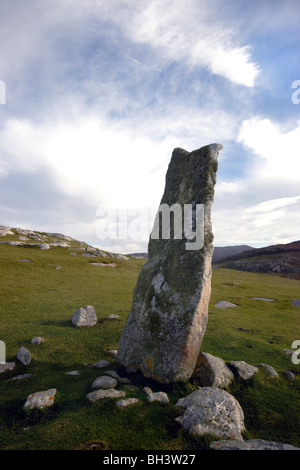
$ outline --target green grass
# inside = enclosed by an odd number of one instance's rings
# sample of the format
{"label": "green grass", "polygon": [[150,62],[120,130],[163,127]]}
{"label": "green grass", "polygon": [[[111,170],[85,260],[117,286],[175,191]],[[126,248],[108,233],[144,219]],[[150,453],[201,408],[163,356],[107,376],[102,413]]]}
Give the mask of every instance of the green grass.
{"label": "green grass", "polygon": [[[110,360],[110,370],[118,367],[107,351],[117,348],[120,335],[131,306],[133,290],[144,260],[115,260],[117,268],[91,266],[91,261],[107,261],[107,259],[71,256],[65,248],[52,248],[48,250],[0,245],[1,286],[0,291],[0,339],[6,342],[7,361],[14,361],[19,346],[25,346],[32,355],[32,362],[26,367],[18,364],[15,370],[0,375],[0,449],[89,449],[92,445],[99,449],[117,450],[132,449],[182,450],[200,448],[207,445],[205,440],[194,440],[184,432],[174,419],[181,413],[175,405],[178,398],[191,392],[194,388],[190,384],[164,387],[139,376],[135,379],[141,390],[126,392],[126,397],[137,397],[141,401],[128,409],[116,409],[115,400],[106,400],[91,404],[85,399],[94,379],[102,374],[103,370],[85,366],[103,359]],[[300,309],[293,306],[290,301],[299,297],[299,281],[226,269],[214,269],[213,274],[209,321],[202,349],[226,360],[243,360],[251,364],[268,363],[278,371],[289,369],[299,373],[299,366],[292,364],[291,359],[283,354],[282,349],[290,349],[293,341],[300,338],[299,323]],[[276,380],[267,379],[261,371],[249,382],[236,381],[229,390],[240,402],[245,414],[246,437],[281,441],[300,446],[299,399],[300,375],[293,382],[281,377]],[[23,406],[29,393],[56,387],[57,393],[54,406],[43,412],[24,413]],[[88,305],[94,305],[99,322],[94,328],[74,328],[69,321],[76,308]],[[145,393],[141,389],[145,384],[156,390],[167,390],[171,403],[166,406],[147,402]],[[226,300],[236,303],[237,307],[221,310],[213,306],[220,300]],[[12,376],[30,372],[34,377],[12,382]],[[36,345],[29,343],[34,336],[46,338],[44,344]],[[276,302],[265,302],[251,299],[254,297],[276,298]],[[80,376],[67,376],[66,371],[79,370]],[[120,320],[107,320],[110,314],[119,314]],[[16,259],[32,259],[30,263],[21,262]]]}

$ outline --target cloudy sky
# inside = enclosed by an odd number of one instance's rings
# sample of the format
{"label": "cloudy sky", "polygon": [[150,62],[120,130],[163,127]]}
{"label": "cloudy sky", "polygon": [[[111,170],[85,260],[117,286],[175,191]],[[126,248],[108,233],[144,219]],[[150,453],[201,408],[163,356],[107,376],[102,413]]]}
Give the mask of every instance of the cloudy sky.
{"label": "cloudy sky", "polygon": [[63,233],[96,246],[124,253],[147,250],[148,232],[138,239],[103,239],[99,226],[106,213],[112,224],[115,214],[129,214],[129,223],[138,214],[150,214],[157,209],[165,185],[165,175],[173,148],[180,147],[190,151],[213,142],[222,143],[213,212],[213,228],[216,246],[247,244],[257,247],[298,240],[300,223],[300,102],[300,0],[127,0],[1,0],[0,8],[0,225]]}

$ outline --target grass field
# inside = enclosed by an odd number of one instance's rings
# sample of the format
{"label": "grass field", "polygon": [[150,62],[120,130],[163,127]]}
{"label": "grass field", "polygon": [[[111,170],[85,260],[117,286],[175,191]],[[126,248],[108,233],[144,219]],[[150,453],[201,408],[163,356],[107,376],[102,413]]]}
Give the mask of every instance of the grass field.
{"label": "grass field", "polygon": [[[116,409],[115,400],[102,400],[91,405],[86,399],[93,381],[106,370],[119,368],[107,350],[117,348],[120,335],[130,309],[136,280],[144,260],[112,260],[117,264],[116,268],[92,266],[90,258],[71,256],[67,249],[58,247],[48,250],[0,245],[1,286],[0,295],[0,339],[6,343],[6,361],[13,361],[20,346],[25,346],[32,354],[32,361],[27,367],[17,363],[16,369],[0,374],[0,449],[117,449],[179,450],[207,448],[207,441],[189,437],[174,420],[181,412],[175,405],[177,399],[193,391],[192,384],[163,386],[139,377],[132,381],[141,388],[134,391],[126,391],[126,397],[140,398],[139,403],[127,409]],[[300,447],[300,421],[299,416],[300,394],[300,366],[292,363],[291,358],[284,355],[282,349],[290,349],[293,341],[300,338],[299,323],[300,309],[292,305],[291,300],[300,297],[299,281],[268,275],[260,275],[226,269],[215,269],[213,273],[209,320],[202,350],[227,360],[244,360],[250,364],[267,363],[278,371],[295,370],[295,380],[267,378],[261,371],[249,382],[235,381],[229,390],[239,401],[244,411],[246,429],[245,438],[258,438],[283,442]],[[50,388],[57,388],[54,406],[45,411],[23,412],[23,406],[30,393]],[[72,326],[70,320],[76,309],[88,304],[95,306],[99,324],[92,328],[77,328]],[[147,384],[155,390],[165,390],[169,394],[170,404],[165,406],[155,403],[148,403],[142,389]],[[213,307],[220,299],[234,302],[238,307],[223,310]],[[108,369],[96,369],[86,366],[98,362],[101,358],[111,362]],[[42,336],[45,340],[44,344],[36,345],[29,343],[34,336]],[[26,373],[33,374],[31,378],[12,381],[12,377]],[[276,302],[253,301],[252,297],[273,298]],[[81,375],[71,376],[64,373],[78,369]],[[117,320],[106,319],[112,313],[120,316]],[[106,257],[91,261],[107,261]],[[32,262],[19,262],[27,258]]]}

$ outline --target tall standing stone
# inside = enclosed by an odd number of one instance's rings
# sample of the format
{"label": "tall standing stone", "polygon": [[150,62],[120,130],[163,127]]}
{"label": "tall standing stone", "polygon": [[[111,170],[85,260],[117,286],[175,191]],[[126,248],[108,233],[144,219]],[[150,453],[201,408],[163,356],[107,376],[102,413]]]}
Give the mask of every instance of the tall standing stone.
{"label": "tall standing stone", "polygon": [[[157,234],[157,222],[159,218],[159,211],[150,237],[148,249],[149,260],[142,268],[134,291],[132,307],[120,339],[116,360],[126,366],[141,370],[144,375],[165,383],[188,380],[192,375],[206,328],[211,287],[211,260],[213,251],[212,238],[211,213],[218,162],[217,158],[222,145],[212,144],[191,152],[176,148],[173,152],[166,176],[166,184],[160,207],[174,208],[174,222],[171,226],[170,239],[163,238],[162,230],[164,222],[160,221],[160,238],[156,239],[152,237]],[[197,217],[201,213],[204,224],[204,238],[201,248],[197,248],[198,243],[192,243],[191,231],[196,231]],[[178,215],[181,210],[184,232],[183,236],[178,237]],[[192,216],[185,219],[185,207],[192,207]],[[190,220],[190,226],[184,224],[185,220]],[[197,207],[202,208],[203,212],[197,212]]]}

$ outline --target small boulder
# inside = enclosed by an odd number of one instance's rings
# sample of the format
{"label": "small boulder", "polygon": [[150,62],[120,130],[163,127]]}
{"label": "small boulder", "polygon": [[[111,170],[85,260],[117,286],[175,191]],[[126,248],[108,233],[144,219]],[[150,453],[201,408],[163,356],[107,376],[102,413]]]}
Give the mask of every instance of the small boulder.
{"label": "small boulder", "polygon": [[93,306],[87,305],[83,308],[80,308],[76,310],[71,319],[72,324],[79,327],[84,326],[94,326],[97,322],[97,318],[95,310]]}
{"label": "small boulder", "polygon": [[87,400],[93,403],[98,400],[100,399],[109,398],[118,398],[125,397],[125,393],[126,392],[113,389],[108,389],[106,390],[100,389],[90,393],[86,395]]}
{"label": "small boulder", "polygon": [[278,374],[272,366],[262,363],[258,363],[260,364],[256,364],[256,366],[262,369],[265,373],[265,374],[271,378],[279,378],[279,376]]}
{"label": "small boulder", "polygon": [[258,368],[255,366],[250,365],[243,361],[229,361],[227,364],[229,368],[233,370],[238,376],[244,380],[247,380],[251,378],[254,374],[258,372]]}
{"label": "small boulder", "polygon": [[9,362],[5,363],[0,363],[0,374],[6,371],[7,370],[13,370],[15,366],[15,362]]}
{"label": "small boulder", "polygon": [[234,376],[230,369],[226,365],[224,360],[220,358],[214,356],[208,353],[203,353],[199,354],[195,369],[192,375],[192,380],[194,384],[203,387],[217,387],[224,388],[228,386],[233,380]]}
{"label": "small boulder", "polygon": [[42,409],[46,407],[52,406],[54,402],[54,398],[56,394],[56,389],[53,389],[55,388],[44,391],[42,391],[31,394],[27,396],[27,400],[26,401],[23,408],[26,409],[30,409],[37,408]]}
{"label": "small boulder", "polygon": [[101,360],[96,363],[92,364],[90,367],[100,368],[104,368],[109,366],[110,364],[109,362],[104,360]]}
{"label": "small boulder", "polygon": [[102,377],[98,377],[94,382],[93,381],[92,388],[101,389],[108,390],[106,389],[111,389],[115,388],[117,384],[117,380],[115,378],[108,376],[100,376]]}
{"label": "small boulder", "polygon": [[215,303],[215,307],[222,309],[224,309],[237,306],[236,304],[226,301],[219,301],[216,305]]}
{"label": "small boulder", "polygon": [[45,341],[42,337],[38,336],[33,338],[32,337],[31,343],[34,344],[40,344],[44,342]]}
{"label": "small boulder", "polygon": [[32,358],[30,353],[26,348],[22,346],[18,351],[16,356],[19,361],[24,365],[28,365],[31,361]]}
{"label": "small boulder", "polygon": [[199,436],[212,435],[222,439],[231,439],[244,440],[241,433],[245,430],[244,421],[244,413],[238,401],[230,394],[224,390],[214,387],[203,387],[186,397],[179,400],[175,405],[185,408],[184,414],[176,419],[188,432],[195,436]]}
{"label": "small boulder", "polygon": [[135,398],[127,398],[129,399],[121,400],[120,400],[116,402],[116,406],[123,408],[139,402],[139,400]]}
{"label": "small boulder", "polygon": [[156,393],[151,393],[147,394],[147,398],[149,402],[158,402],[163,404],[167,404],[169,403],[169,399],[167,394],[164,392],[154,392]]}

